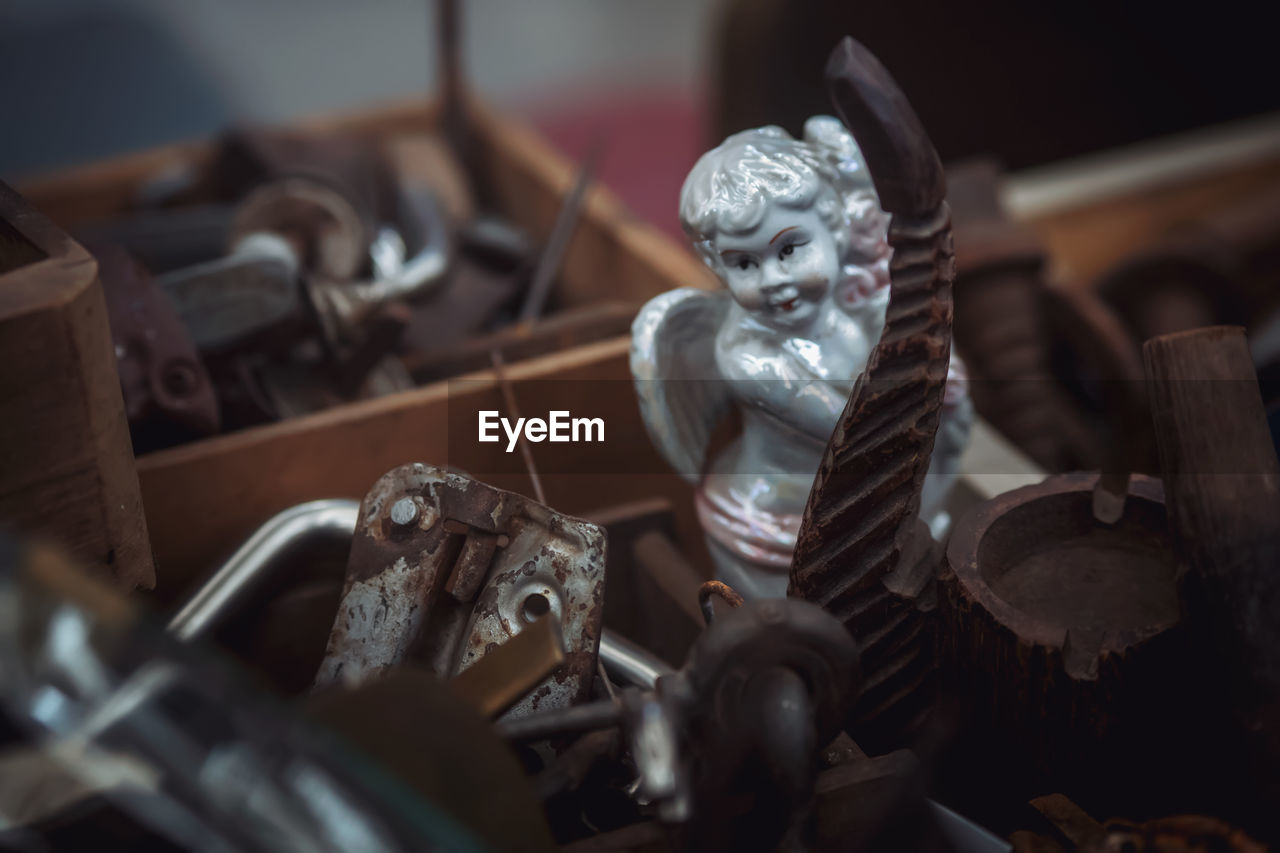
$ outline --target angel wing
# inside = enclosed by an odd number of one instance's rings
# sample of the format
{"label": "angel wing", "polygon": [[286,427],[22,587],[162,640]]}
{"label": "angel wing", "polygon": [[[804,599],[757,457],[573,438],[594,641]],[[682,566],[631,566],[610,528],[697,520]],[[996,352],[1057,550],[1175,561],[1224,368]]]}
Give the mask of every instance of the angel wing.
{"label": "angel wing", "polygon": [[712,430],[728,411],[731,400],[727,385],[715,366],[715,338],[728,309],[730,296],[725,292],[683,288],[664,293],[646,303],[633,322],[630,364],[643,420],[651,440],[670,465],[685,479],[696,484],[702,475],[708,441]]}

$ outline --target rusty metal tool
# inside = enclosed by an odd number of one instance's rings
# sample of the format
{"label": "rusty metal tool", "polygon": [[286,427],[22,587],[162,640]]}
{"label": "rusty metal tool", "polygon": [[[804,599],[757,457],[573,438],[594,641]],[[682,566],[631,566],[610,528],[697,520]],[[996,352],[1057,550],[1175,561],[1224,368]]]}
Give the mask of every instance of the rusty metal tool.
{"label": "rusty metal tool", "polygon": [[603,140],[597,139],[592,145],[578,170],[574,183],[561,205],[556,219],[539,260],[517,320],[519,324],[527,326],[537,320],[544,308],[555,276],[561,265],[582,213],[586,191],[590,186],[603,149]]}
{"label": "rusty metal tool", "polygon": [[493,718],[504,712],[555,671],[565,660],[565,646],[559,621],[548,613],[540,617],[506,642],[493,649],[449,681],[449,686],[456,694],[486,717]]}
{"label": "rusty metal tool", "polygon": [[256,336],[269,334],[290,322],[298,323],[303,310],[299,285],[300,263],[297,249],[285,237],[261,230],[244,235],[233,246],[229,254],[221,258],[172,271],[157,278],[157,284],[173,302],[182,321],[198,348],[204,351],[225,351],[241,346]]}
{"label": "rusty metal tool", "polygon": [[471,192],[481,207],[490,206],[493,194],[482,160],[482,153],[469,109],[461,53],[462,37],[461,0],[436,0],[435,36],[436,53],[439,59],[440,125],[443,137],[460,163],[467,177]]}
{"label": "rusty metal tool", "polygon": [[[702,633],[681,670],[659,676],[653,690],[626,689],[617,697],[500,722],[497,729],[510,740],[519,741],[619,727],[639,774],[633,793],[641,802],[654,802],[663,821],[685,824],[690,849],[732,849],[754,822],[740,823],[728,818],[742,809],[743,798],[756,797],[757,808],[779,819],[761,830],[781,835],[804,823],[817,769],[817,752],[836,734],[859,687],[858,652],[851,637],[834,617],[808,602],[792,599],[748,602],[721,615]],[[750,776],[754,789],[747,793],[742,784]]]}
{"label": "rusty metal tool", "polygon": [[362,503],[348,565],[342,599],[315,684],[358,684],[406,661],[417,661],[444,679],[458,674],[550,612],[561,625],[566,647],[565,665],[507,713],[516,717],[539,709],[565,707],[587,698],[594,677],[603,615],[604,535],[597,526],[566,516],[527,498],[419,463],[395,468],[376,483]]}
{"label": "rusty metal tool", "polygon": [[[349,548],[359,518],[359,502],[346,499],[325,499],[300,504],[282,511],[264,523],[214,572],[174,609],[167,623],[167,630],[183,641],[192,641],[209,636],[239,610],[252,604],[267,587],[281,579],[281,574],[291,557],[318,545],[329,545],[335,550]],[[660,677],[675,671],[670,666],[647,650],[606,628],[601,631],[599,655],[610,677],[622,684],[651,689]]]}
{"label": "rusty metal tool", "polygon": [[124,249],[115,244],[93,241],[84,244],[97,260],[106,301],[120,382],[136,454],[164,444],[169,432],[182,437],[215,434],[220,425],[219,407],[209,376],[192,339],[173,306],[146,269]]}

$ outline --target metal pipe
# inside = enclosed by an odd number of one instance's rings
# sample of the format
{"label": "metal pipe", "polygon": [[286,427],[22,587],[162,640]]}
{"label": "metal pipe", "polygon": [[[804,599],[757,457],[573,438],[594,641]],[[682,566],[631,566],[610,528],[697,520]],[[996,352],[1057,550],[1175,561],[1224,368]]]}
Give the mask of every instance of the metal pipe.
{"label": "metal pipe", "polygon": [[[277,514],[255,531],[218,570],[179,607],[168,622],[167,630],[182,641],[191,641],[209,634],[276,574],[287,557],[301,547],[318,539],[329,539],[348,547],[358,520],[359,502],[347,499],[324,499],[296,505]],[[606,628],[602,631],[599,653],[608,675],[623,684],[651,690],[659,677],[674,671],[666,662],[642,647]]]}
{"label": "metal pipe", "polygon": [[545,247],[538,261],[518,317],[518,324],[531,324],[539,318],[545,305],[555,275],[562,263],[584,207],[585,194],[591,183],[603,148],[603,140],[596,139],[582,162],[572,186],[561,205]]}
{"label": "metal pipe", "polygon": [[282,511],[258,528],[215,573],[178,608],[167,624],[168,631],[182,641],[191,641],[207,635],[274,576],[285,559],[299,547],[318,538],[333,539],[349,546],[358,518],[359,502],[346,499],[327,499],[304,503]]}
{"label": "metal pipe", "polygon": [[608,675],[620,683],[645,689],[653,689],[659,677],[673,673],[674,669],[658,656],[628,639],[606,628],[602,631],[599,649],[600,656]]}

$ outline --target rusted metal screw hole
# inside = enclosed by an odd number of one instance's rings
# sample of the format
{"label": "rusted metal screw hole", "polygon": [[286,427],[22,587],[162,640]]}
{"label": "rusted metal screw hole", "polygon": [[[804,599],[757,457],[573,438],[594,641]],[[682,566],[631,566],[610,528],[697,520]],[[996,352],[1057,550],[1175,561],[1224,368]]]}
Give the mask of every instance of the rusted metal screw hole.
{"label": "rusted metal screw hole", "polygon": [[521,613],[525,621],[531,623],[550,611],[550,603],[546,596],[540,593],[533,593],[525,598],[522,604]]}

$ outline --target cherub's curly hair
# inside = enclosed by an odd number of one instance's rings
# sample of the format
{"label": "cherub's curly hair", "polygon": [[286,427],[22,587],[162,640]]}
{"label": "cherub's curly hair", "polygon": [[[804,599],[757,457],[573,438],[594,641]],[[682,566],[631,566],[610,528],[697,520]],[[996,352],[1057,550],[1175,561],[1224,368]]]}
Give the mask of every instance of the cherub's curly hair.
{"label": "cherub's curly hair", "polygon": [[715,270],[719,261],[710,244],[717,233],[742,234],[756,227],[762,220],[769,203],[800,210],[812,207],[834,235],[837,250],[843,258],[850,248],[851,232],[863,219],[882,214],[864,161],[856,142],[839,121],[829,116],[815,116],[806,121],[804,139],[798,141],[776,125],[736,133],[699,159],[684,182],[680,199],[680,219],[685,231],[706,262]]}

